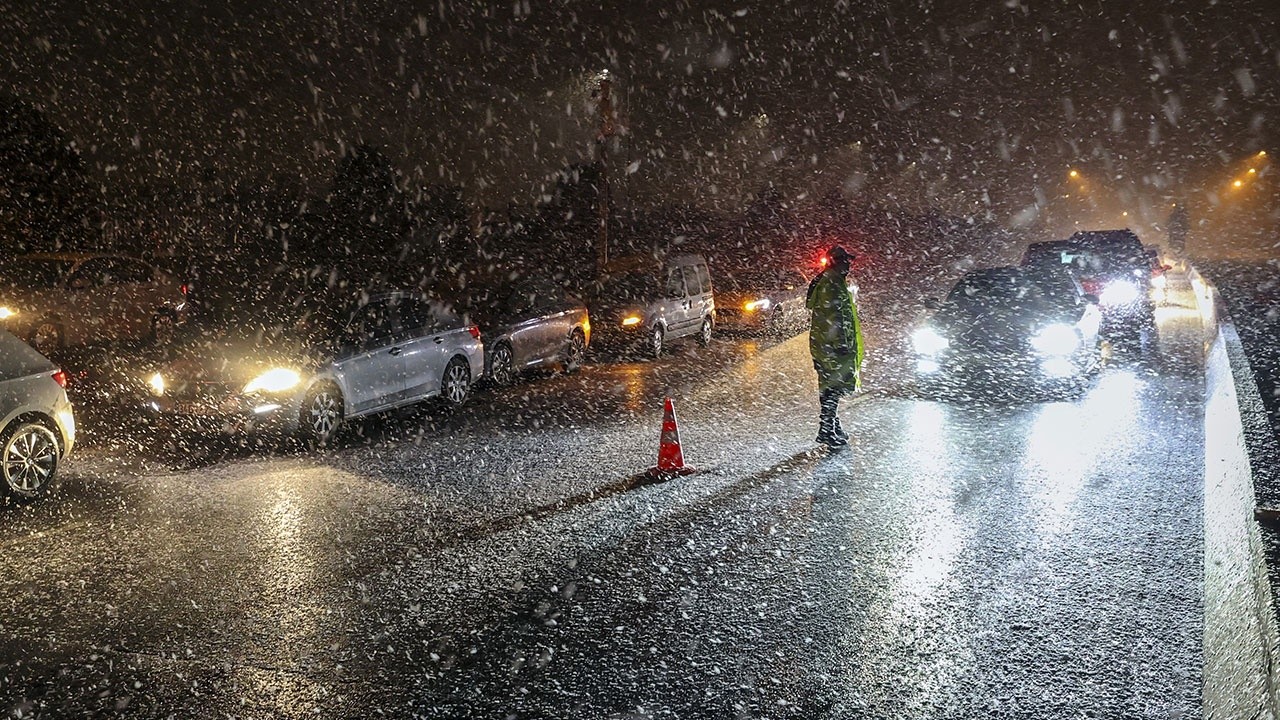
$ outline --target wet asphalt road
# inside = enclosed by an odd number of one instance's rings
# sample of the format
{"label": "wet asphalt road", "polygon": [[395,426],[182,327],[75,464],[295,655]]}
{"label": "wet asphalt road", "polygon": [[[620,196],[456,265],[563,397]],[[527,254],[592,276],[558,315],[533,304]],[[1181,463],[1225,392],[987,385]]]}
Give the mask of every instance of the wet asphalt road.
{"label": "wet asphalt road", "polygon": [[[1115,362],[1077,399],[937,402],[915,396],[890,359],[871,366],[869,392],[841,410],[854,446],[836,454],[814,449],[815,386],[803,336],[780,342],[721,339],[705,350],[689,345],[659,363],[605,364],[484,395],[457,417],[421,411],[367,421],[338,449],[316,454],[286,446],[178,445],[101,425],[67,466],[62,493],[53,503],[5,510],[0,573],[0,709],[21,717],[842,718],[1193,718],[1201,716],[1203,436],[1201,315],[1190,307],[1162,309],[1160,356],[1146,362]],[[701,473],[657,485],[627,481],[654,460],[663,395],[676,397],[686,457]]]}

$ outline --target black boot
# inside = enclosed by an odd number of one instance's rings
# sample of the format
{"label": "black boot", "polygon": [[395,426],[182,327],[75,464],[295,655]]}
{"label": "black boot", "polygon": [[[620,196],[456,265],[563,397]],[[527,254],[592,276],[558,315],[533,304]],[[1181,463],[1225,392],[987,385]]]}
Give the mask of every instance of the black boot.
{"label": "black boot", "polygon": [[833,422],[833,434],[846,443],[848,442],[850,437],[848,433],[843,430],[840,420],[837,415]]}
{"label": "black boot", "polygon": [[835,422],[827,419],[821,419],[819,431],[815,441],[831,448],[835,448],[844,446],[848,444],[847,436],[843,436],[837,432]]}

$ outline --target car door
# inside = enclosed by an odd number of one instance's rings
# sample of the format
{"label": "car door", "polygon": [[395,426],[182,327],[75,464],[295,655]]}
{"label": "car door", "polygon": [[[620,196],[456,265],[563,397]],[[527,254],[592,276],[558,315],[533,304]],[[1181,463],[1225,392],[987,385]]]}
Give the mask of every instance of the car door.
{"label": "car door", "polygon": [[446,340],[444,323],[439,312],[434,312],[425,298],[411,296],[404,299],[399,306],[401,330],[399,344],[405,364],[405,390],[403,398],[404,402],[412,402],[432,396],[438,392],[446,364],[450,356],[451,346]]}
{"label": "car door", "polygon": [[72,272],[67,281],[68,290],[64,318],[64,333],[69,344],[93,344],[112,340],[118,335],[116,324],[116,268],[113,258],[95,257],[84,261]]}
{"label": "car door", "polygon": [[537,293],[534,288],[523,285],[512,289],[505,304],[505,322],[508,338],[512,348],[514,368],[520,369],[539,362],[545,352],[546,338],[539,313]]}
{"label": "car door", "polygon": [[151,267],[139,261],[123,258],[113,259],[117,284],[115,290],[115,299],[121,336],[133,339],[143,339],[150,333],[151,321],[160,305],[154,272]]}
{"label": "car door", "polygon": [[548,288],[541,299],[543,307],[543,334],[545,338],[546,348],[543,358],[544,363],[557,361],[564,356],[568,346],[570,336],[575,326],[576,318],[574,304],[560,288]]}
{"label": "car door", "polygon": [[344,351],[335,363],[336,369],[345,381],[346,402],[349,414],[359,414],[398,403],[405,394],[405,363],[401,356],[403,350],[397,343],[396,332],[398,324],[394,307],[386,298],[369,302],[354,315],[344,334]]}
{"label": "car door", "polygon": [[702,320],[706,313],[706,301],[701,282],[694,264],[683,265],[681,269],[683,274],[686,290],[686,296],[684,304],[686,319],[686,332],[693,333],[700,328]]}
{"label": "car door", "polygon": [[668,275],[664,293],[663,312],[668,325],[667,333],[672,337],[678,337],[686,333],[689,322],[689,300],[684,279],[683,270],[678,266],[670,266],[668,270]]}

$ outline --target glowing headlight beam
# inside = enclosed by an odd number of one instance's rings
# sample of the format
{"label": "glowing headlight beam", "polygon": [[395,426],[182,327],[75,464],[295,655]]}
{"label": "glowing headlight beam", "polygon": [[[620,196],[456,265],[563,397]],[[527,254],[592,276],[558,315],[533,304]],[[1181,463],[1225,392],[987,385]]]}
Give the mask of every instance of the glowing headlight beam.
{"label": "glowing headlight beam", "polygon": [[642,319],[639,316],[633,315],[622,318],[621,324],[625,327],[632,327],[640,324]]}
{"label": "glowing headlight beam", "polygon": [[915,331],[912,336],[912,343],[918,353],[924,355],[936,355],[948,349],[950,344],[948,339],[942,336],[935,328],[925,326]]}
{"label": "glowing headlight beam", "polygon": [[164,396],[166,385],[163,375],[158,372],[152,375],[148,378],[147,383],[154,395],[159,396]]}
{"label": "glowing headlight beam", "polygon": [[1102,304],[1114,306],[1121,305],[1127,305],[1135,302],[1139,299],[1140,291],[1136,283],[1127,281],[1117,281],[1106,284],[1099,297]]}
{"label": "glowing headlight beam", "polygon": [[764,310],[768,310],[772,305],[771,300],[764,298],[744,303],[744,311],[749,312],[754,312]]}
{"label": "glowing headlight beam", "polygon": [[14,310],[10,307],[0,306],[0,320],[6,320],[15,316],[18,314],[16,310]]}
{"label": "glowing headlight beam", "polygon": [[1040,330],[1031,340],[1031,345],[1036,352],[1043,356],[1069,356],[1077,350],[1081,341],[1078,333],[1075,328],[1065,324],[1057,323],[1048,326]]}
{"label": "glowing headlight beam", "polygon": [[297,372],[284,368],[274,368],[262,373],[252,380],[244,387],[243,392],[249,394],[257,392],[278,393],[291,389],[300,383],[301,377]]}

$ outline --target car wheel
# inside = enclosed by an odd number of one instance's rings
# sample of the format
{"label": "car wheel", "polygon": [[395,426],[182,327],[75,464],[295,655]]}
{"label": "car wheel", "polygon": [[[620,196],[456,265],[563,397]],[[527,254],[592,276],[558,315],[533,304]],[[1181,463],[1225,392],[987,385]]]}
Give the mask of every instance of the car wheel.
{"label": "car wheel", "polygon": [[461,407],[469,397],[471,386],[471,375],[470,370],[465,360],[456,357],[447,364],[441,384],[441,396],[448,406],[455,409]]}
{"label": "car wheel", "polygon": [[649,352],[650,357],[657,359],[661,357],[664,349],[664,332],[661,326],[656,325],[651,329]]}
{"label": "car wheel", "polygon": [[52,320],[43,319],[38,321],[32,330],[28,340],[30,345],[39,352],[47,356],[58,351],[63,345],[63,335],[61,326]]}
{"label": "car wheel", "polygon": [[564,364],[564,372],[568,374],[574,373],[580,369],[584,363],[586,352],[586,342],[584,333],[580,330],[575,329],[571,334],[566,352]]}
{"label": "car wheel", "polygon": [[504,342],[495,347],[491,359],[490,377],[495,385],[501,387],[508,387],[514,384],[515,374],[512,347]]}
{"label": "car wheel", "polygon": [[151,323],[151,341],[153,345],[160,347],[167,347],[172,344],[176,335],[177,324],[175,318],[170,313],[162,312],[153,317]]}
{"label": "car wheel", "polygon": [[344,422],[344,402],[340,390],[331,383],[321,383],[309,390],[304,399],[301,412],[300,425],[301,432],[305,439],[319,446],[328,445],[336,437]]}
{"label": "car wheel", "polygon": [[18,423],[3,434],[3,449],[0,453],[0,471],[3,475],[5,492],[9,495],[21,499],[36,499],[47,495],[54,486],[60,458],[58,440],[53,431],[43,423],[27,421]]}
{"label": "car wheel", "polygon": [[697,336],[697,341],[700,346],[706,347],[710,344],[712,337],[712,320],[708,317],[703,319],[703,323]]}

